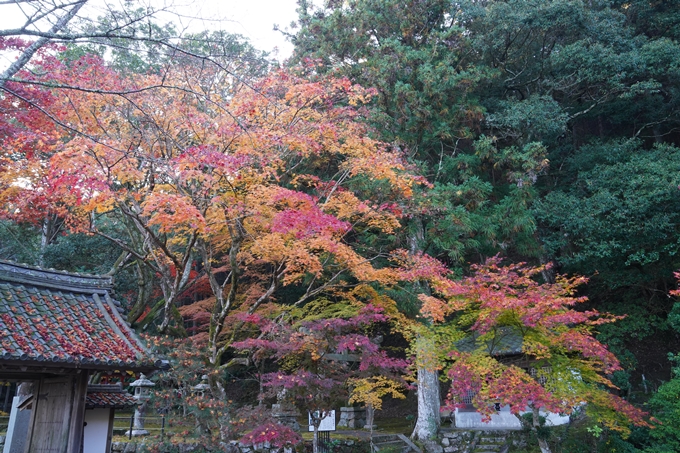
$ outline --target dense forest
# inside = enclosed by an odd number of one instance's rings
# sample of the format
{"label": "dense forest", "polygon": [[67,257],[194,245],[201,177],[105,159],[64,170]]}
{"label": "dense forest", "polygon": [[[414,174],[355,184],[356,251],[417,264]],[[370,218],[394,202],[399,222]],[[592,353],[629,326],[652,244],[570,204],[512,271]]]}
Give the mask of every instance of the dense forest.
{"label": "dense forest", "polygon": [[[320,366],[309,346],[323,336],[327,350],[364,351],[366,366],[352,374],[355,403],[377,395],[398,395],[407,368],[422,381],[436,368],[450,374],[465,361],[445,355],[436,359],[441,366],[425,366],[429,354],[452,345],[495,315],[495,324],[480,333],[518,325],[526,344],[523,354],[580,372],[585,386],[592,371],[592,396],[605,387],[616,401],[590,417],[601,426],[582,447],[553,445],[559,451],[680,452],[678,421],[680,386],[675,354],[680,347],[680,307],[676,295],[680,256],[680,2],[676,0],[460,0],[328,0],[322,3],[299,0],[298,21],[280,32],[295,45],[294,55],[282,66],[235,35],[220,31],[181,35],[142,8],[111,12],[94,23],[70,16],[60,29],[39,33],[0,34],[0,49],[21,55],[0,80],[0,210],[0,258],[71,271],[114,275],[117,297],[127,305],[128,320],[173,354],[194,357],[194,375],[208,369],[215,399],[229,400],[227,383],[308,362]],[[482,293],[460,288],[498,289],[497,303],[529,296],[552,301],[544,331],[525,319],[535,312],[485,312],[485,304],[461,306],[456,300],[483,301]],[[566,352],[558,347],[559,325],[588,339]],[[311,374],[305,375],[307,389],[318,386],[317,398],[341,398]],[[653,429],[633,407],[617,405],[632,403],[662,421]],[[610,412],[624,413],[639,426],[632,431]],[[290,394],[295,396],[295,378],[278,376]],[[175,346],[188,337],[201,347]],[[369,338],[384,337],[379,351]],[[320,407],[301,397],[304,408]],[[604,343],[610,352],[591,352]],[[341,348],[351,337],[357,346]],[[376,383],[376,373],[390,378]]]}

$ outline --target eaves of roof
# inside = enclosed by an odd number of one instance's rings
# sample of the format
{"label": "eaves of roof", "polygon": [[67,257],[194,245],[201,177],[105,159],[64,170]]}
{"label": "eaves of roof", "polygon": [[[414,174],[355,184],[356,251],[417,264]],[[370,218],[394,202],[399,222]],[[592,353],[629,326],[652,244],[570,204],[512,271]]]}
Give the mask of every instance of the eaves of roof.
{"label": "eaves of roof", "polygon": [[4,368],[10,367],[72,368],[106,370],[148,370],[156,367],[152,358],[122,315],[120,304],[110,297],[111,278],[69,273],[0,261],[0,365]]}

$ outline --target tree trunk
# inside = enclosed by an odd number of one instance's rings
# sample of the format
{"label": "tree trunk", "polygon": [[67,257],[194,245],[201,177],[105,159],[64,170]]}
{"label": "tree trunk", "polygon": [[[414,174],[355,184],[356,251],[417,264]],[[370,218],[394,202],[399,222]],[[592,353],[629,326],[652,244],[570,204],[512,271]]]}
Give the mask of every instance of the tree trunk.
{"label": "tree trunk", "polygon": [[138,259],[135,265],[135,270],[137,278],[138,294],[134,305],[128,314],[128,322],[135,324],[150,304],[150,303],[153,292],[154,275],[154,271],[143,262]]}
{"label": "tree trunk", "polygon": [[313,429],[314,427],[313,436],[313,453],[319,453],[319,437],[318,430],[320,422],[320,419],[318,422],[314,417],[312,418],[313,422]]}
{"label": "tree trunk", "polygon": [[418,406],[418,415],[413,433],[411,437],[416,440],[429,440],[435,438],[437,434],[441,423],[440,412],[440,396],[438,374],[436,366],[436,350],[435,341],[421,336],[416,341],[416,355],[418,386],[417,390]]}
{"label": "tree trunk", "polygon": [[41,228],[41,242],[38,260],[38,265],[44,268],[45,264],[44,257],[48,246],[54,243],[63,224],[63,220],[52,214],[47,214],[43,220]]}
{"label": "tree trunk", "polygon": [[550,447],[547,441],[539,435],[540,421],[539,409],[533,405],[531,406],[532,412],[532,430],[536,436],[539,446],[541,453],[551,453]]}
{"label": "tree trunk", "polygon": [[368,427],[372,432],[374,423],[375,409],[371,404],[367,404],[366,407],[366,425],[364,428]]}

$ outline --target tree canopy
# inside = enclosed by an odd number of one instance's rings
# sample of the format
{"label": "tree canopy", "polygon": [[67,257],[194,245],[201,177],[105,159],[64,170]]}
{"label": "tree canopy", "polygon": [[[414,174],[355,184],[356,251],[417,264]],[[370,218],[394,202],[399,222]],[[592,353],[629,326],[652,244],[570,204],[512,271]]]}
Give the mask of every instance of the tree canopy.
{"label": "tree canopy", "polygon": [[[588,399],[589,419],[610,430],[628,431],[629,420],[645,428],[647,420],[631,405],[638,387],[673,379],[651,402],[655,411],[670,411],[675,382],[667,356],[680,346],[674,272],[679,269],[680,125],[680,15],[675,1],[531,1],[353,0],[316,3],[300,0],[298,27],[286,32],[296,51],[283,69],[241,37],[217,30],[184,35],[132,1],[123,12],[111,7],[96,21],[81,14],[88,1],[64,2],[25,1],[26,23],[0,33],[0,48],[20,55],[0,78],[0,207],[0,258],[114,275],[133,324],[149,332],[188,336],[201,348],[214,398],[226,399],[226,372],[268,340],[279,349],[248,369],[261,376],[288,370],[282,362],[320,353],[310,345],[338,350],[349,333],[330,327],[348,322],[346,307],[378,306],[392,321],[387,334],[412,345],[384,358],[389,362],[413,354],[420,381],[437,388],[438,369],[451,378],[451,403],[473,391],[476,408],[489,415],[489,401],[507,402],[515,413],[528,408],[570,413]],[[395,390],[399,377],[384,383],[377,370],[340,379],[358,389],[353,398],[379,405],[378,393]],[[521,337],[526,367],[508,364],[486,347],[506,334]],[[437,426],[439,396],[430,394],[432,416],[416,426]],[[352,338],[376,353],[361,324]],[[311,313],[318,303],[325,307],[323,316]]]}

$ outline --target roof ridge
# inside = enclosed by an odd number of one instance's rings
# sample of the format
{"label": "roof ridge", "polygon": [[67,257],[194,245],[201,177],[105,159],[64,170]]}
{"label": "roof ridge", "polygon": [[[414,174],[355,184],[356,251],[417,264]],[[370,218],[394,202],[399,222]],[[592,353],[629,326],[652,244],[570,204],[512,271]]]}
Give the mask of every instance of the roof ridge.
{"label": "roof ridge", "polygon": [[123,393],[124,391],[123,387],[121,382],[113,384],[87,384],[87,392],[97,392],[118,393]]}
{"label": "roof ridge", "polygon": [[49,268],[47,269],[36,266],[32,266],[25,264],[21,264],[10,261],[0,260],[0,281],[10,281],[24,284],[76,292],[103,294],[111,290],[113,285],[112,277],[79,273],[70,273]]}

